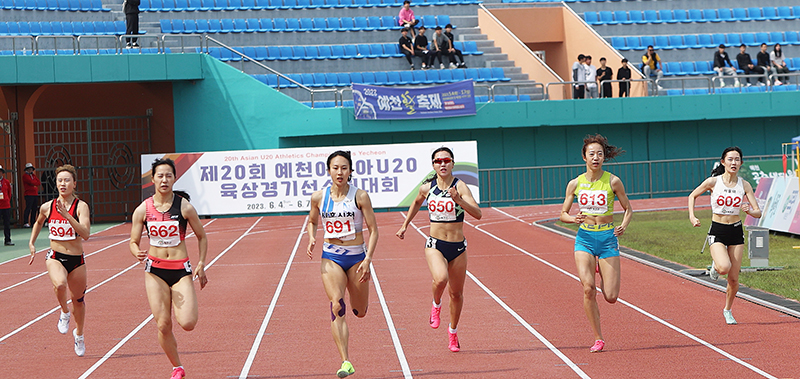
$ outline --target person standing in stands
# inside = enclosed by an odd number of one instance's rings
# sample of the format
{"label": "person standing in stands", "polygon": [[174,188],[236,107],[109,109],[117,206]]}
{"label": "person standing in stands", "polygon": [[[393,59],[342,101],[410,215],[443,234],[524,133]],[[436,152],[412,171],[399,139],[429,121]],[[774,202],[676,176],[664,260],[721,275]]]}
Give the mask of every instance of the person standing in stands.
{"label": "person standing in stands", "polygon": [[[774,50],[770,53],[769,57],[772,64],[772,69],[773,73],[777,74],[781,74],[789,73],[789,70],[785,62],[785,58],[782,51],[781,46],[778,42],[774,46]],[[780,79],[776,77],[775,81],[775,85],[789,84],[789,76],[781,76]]]}
{"label": "person standing in stands", "polygon": [[613,80],[613,70],[605,65],[607,61],[605,57],[601,57],[599,61],[601,67],[596,70],[596,74],[597,80],[602,89],[599,97],[606,98],[612,98],[612,83],[602,83],[608,80]]}
{"label": "person standing in stands", "polygon": [[[737,73],[730,60],[729,57],[725,51],[725,45],[721,43],[718,47],[718,51],[714,53],[713,68],[716,73],[721,78],[725,75],[730,75],[736,77]],[[720,88],[725,86],[724,80],[725,79],[720,79]],[[735,78],[735,86],[739,86],[738,78]]]}
{"label": "person standing in stands", "polygon": [[[452,25],[448,23],[445,27],[444,35],[447,36],[450,41],[450,48],[449,50],[451,65],[454,64],[459,68],[467,68],[463,56],[462,51],[455,49],[454,40],[454,36],[452,33]],[[461,63],[456,63],[455,57],[457,56]]]}
{"label": "person standing in stands", "polygon": [[410,65],[411,70],[414,70],[414,66],[412,58],[415,54],[412,39],[408,37],[409,28],[403,28],[401,32],[402,36],[399,40],[399,48],[400,52],[404,54],[407,60]]}
{"label": "person standing in stands", "polygon": [[[752,59],[748,53],[746,53],[746,45],[742,43],[739,47],[741,52],[736,57],[739,67],[743,70],[745,75],[749,75],[753,73],[758,74],[764,74],[764,69],[758,66],[753,65]],[[751,78],[747,77],[747,86],[751,86],[750,79]],[[758,81],[763,84],[764,79],[759,77]]]}
{"label": "person standing in stands", "polygon": [[[757,66],[761,68],[763,72],[767,72],[771,66],[770,59],[770,55],[767,51],[767,46],[765,42],[760,45],[760,51],[757,55]],[[759,83],[762,84],[764,83]]]}
{"label": "person standing in stands", "polygon": [[14,246],[14,244],[11,240],[10,224],[11,218],[10,202],[12,194],[12,190],[10,182],[5,177],[5,171],[0,165],[0,216],[3,220],[4,234],[5,239],[4,246]]}
{"label": "person standing in stands", "polygon": [[410,29],[412,35],[412,39],[416,35],[414,27],[419,23],[419,20],[416,20],[413,10],[410,9],[410,0],[405,0],[401,9],[399,13],[398,18],[399,25],[405,28]]}
{"label": "person standing in stands", "polygon": [[36,219],[39,202],[39,187],[42,183],[35,173],[35,168],[32,163],[26,163],[26,164],[22,180],[23,182],[25,202],[26,203],[23,215],[23,228],[30,228]]}
{"label": "person standing in stands", "polygon": [[[586,58],[584,54],[579,54],[576,62],[572,66],[572,82],[584,82],[586,77],[584,65]],[[585,85],[582,83],[575,83],[573,86],[573,99],[583,99],[585,96]]]}
{"label": "person standing in stands", "polygon": [[432,39],[433,47],[431,60],[431,64],[433,64],[434,57],[438,57],[440,70],[445,68],[442,57],[443,55],[449,58],[451,67],[452,68],[455,66],[452,60],[452,57],[450,53],[450,41],[447,36],[443,35],[441,26],[436,26],[434,35]]}
{"label": "person standing in stands", "polygon": [[621,59],[621,66],[617,72],[617,80],[627,80],[619,83],[619,97],[628,97],[629,95],[630,84],[629,80],[631,79],[631,71],[626,58]]}
{"label": "person standing in stands", "polygon": [[[123,5],[123,9],[126,19],[126,35],[139,35],[139,11],[140,0],[124,0]],[[126,38],[126,48],[139,47],[138,38]]]}
{"label": "person standing in stands", "polygon": [[[656,80],[662,79],[663,75],[663,66],[659,55],[654,51],[654,47],[650,44],[647,48],[646,53],[642,57],[642,71],[646,79],[652,76],[656,76]],[[663,88],[657,84],[657,87],[659,90]]]}
{"label": "person standing in stands", "polygon": [[431,52],[428,48],[428,39],[424,34],[426,29],[423,25],[419,29],[418,35],[414,39],[414,54],[422,58],[422,69],[427,69],[431,65],[433,60]]}
{"label": "person standing in stands", "polygon": [[598,98],[597,73],[597,68],[591,64],[592,57],[588,55],[585,58],[585,65],[584,70],[586,74],[586,78],[585,79],[586,83],[586,87],[588,91],[588,98]]}

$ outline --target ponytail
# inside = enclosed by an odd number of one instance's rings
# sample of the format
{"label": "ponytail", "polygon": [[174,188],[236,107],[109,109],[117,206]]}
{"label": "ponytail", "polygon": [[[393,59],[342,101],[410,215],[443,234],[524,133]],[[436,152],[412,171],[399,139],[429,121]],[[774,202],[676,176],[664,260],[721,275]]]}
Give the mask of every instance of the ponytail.
{"label": "ponytail", "polygon": [[179,190],[173,190],[173,193],[187,200],[188,201],[190,201],[190,196],[187,192]]}

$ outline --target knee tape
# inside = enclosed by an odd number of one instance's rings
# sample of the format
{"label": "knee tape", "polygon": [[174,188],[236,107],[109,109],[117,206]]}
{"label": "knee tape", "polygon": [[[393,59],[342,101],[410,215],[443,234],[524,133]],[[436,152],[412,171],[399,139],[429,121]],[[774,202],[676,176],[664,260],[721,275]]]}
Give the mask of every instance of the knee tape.
{"label": "knee tape", "polygon": [[[359,314],[358,310],[354,308],[352,310],[354,314],[354,315],[358,316]],[[368,308],[368,305],[366,306],[365,307],[364,313],[366,313]]]}
{"label": "knee tape", "polygon": [[[346,306],[344,301],[341,297],[339,300],[340,309],[337,313],[339,317],[343,317],[345,315],[346,311]],[[331,322],[335,321],[336,317],[336,314],[334,314],[333,309],[333,303],[330,304],[331,310]]]}

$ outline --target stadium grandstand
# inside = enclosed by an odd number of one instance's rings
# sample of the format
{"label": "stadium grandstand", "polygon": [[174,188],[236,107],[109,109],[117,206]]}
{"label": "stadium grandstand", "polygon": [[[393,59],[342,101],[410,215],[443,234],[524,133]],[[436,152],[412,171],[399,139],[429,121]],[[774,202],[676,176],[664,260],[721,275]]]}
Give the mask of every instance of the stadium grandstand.
{"label": "stadium grandstand", "polygon": [[[127,218],[140,197],[139,158],[141,154],[458,140],[478,140],[481,186],[486,186],[485,198],[498,204],[520,202],[549,202],[562,195],[565,176],[554,181],[554,188],[534,185],[519,195],[507,183],[547,181],[542,177],[513,177],[515,167],[549,167],[578,163],[574,152],[583,135],[600,131],[628,151],[619,161],[634,162],[714,157],[724,146],[739,144],[749,156],[768,155],[787,136],[800,134],[797,109],[800,54],[795,53],[800,41],[795,19],[800,18],[800,7],[787,0],[767,0],[756,3],[739,0],[572,0],[563,2],[508,0],[413,0],[411,8],[432,39],[433,27],[452,24],[456,48],[462,51],[468,68],[433,68],[412,70],[398,48],[400,0],[142,0],[140,4],[138,46],[126,47],[125,22],[121,1],[95,0],[0,0],[0,108],[4,132],[2,165],[15,177],[27,161],[35,163],[45,177],[59,163],[74,163],[89,180],[95,216],[110,219]],[[354,120],[352,83],[407,88],[458,82],[473,80],[477,115],[450,118],[382,121]],[[725,44],[732,61],[743,43],[754,60],[760,43],[782,44],[790,71],[788,85],[776,85],[769,72],[764,75],[768,85],[722,87],[710,66],[717,45]],[[633,72],[631,98],[618,98],[617,83],[613,83],[613,99],[573,100],[571,65],[579,53],[607,59],[615,78],[622,59],[627,57]],[[653,44],[664,64],[664,78],[644,78],[640,70],[644,48]],[[684,193],[690,184],[670,184],[663,188],[644,178],[632,193],[636,196]],[[633,171],[622,174],[628,184],[637,182],[627,177],[644,174]],[[705,140],[710,133],[721,135],[715,141]],[[53,188],[45,184],[44,195],[51,196]]]}

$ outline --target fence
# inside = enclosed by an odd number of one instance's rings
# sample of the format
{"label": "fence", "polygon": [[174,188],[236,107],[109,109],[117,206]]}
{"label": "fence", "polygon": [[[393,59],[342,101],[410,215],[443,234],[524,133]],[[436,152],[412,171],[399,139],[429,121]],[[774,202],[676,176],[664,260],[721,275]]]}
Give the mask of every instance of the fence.
{"label": "fence", "polygon": [[[491,169],[479,169],[480,191],[481,203],[491,206],[556,203],[563,201],[568,181],[587,171],[585,164],[571,165]],[[623,181],[627,195],[632,198],[649,198],[673,195],[687,195],[708,176],[719,158],[707,158],[611,163],[604,164],[604,168],[619,177]],[[780,159],[780,155],[748,157],[745,163],[767,159]]]}

